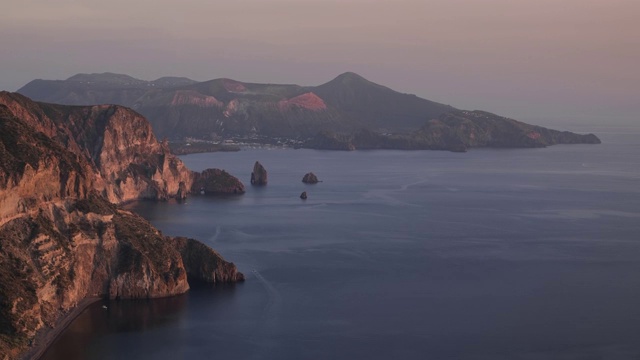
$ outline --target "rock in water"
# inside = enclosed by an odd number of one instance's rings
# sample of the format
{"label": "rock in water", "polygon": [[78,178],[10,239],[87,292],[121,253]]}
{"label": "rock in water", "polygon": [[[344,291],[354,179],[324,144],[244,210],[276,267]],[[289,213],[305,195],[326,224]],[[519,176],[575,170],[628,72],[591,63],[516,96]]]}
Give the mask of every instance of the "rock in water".
{"label": "rock in water", "polygon": [[245,190],[244,184],[240,180],[223,170],[217,169],[207,169],[199,173],[195,173],[194,180],[191,191],[194,193],[202,192],[206,195],[244,194]]}
{"label": "rock in water", "polygon": [[301,199],[305,200],[307,199],[307,195],[306,191],[303,191],[300,196]]}
{"label": "rock in water", "polygon": [[251,175],[251,184],[254,185],[263,186],[267,184],[267,172],[265,168],[257,161],[254,165],[253,171]]}
{"label": "rock in water", "polygon": [[176,197],[178,200],[179,201],[183,201],[186,199],[188,192],[186,185],[184,182],[180,182],[179,185],[178,191]]}
{"label": "rock in water", "polygon": [[302,180],[303,183],[314,184],[318,183],[319,181],[317,177],[313,172],[308,172],[310,173],[305,174]]}

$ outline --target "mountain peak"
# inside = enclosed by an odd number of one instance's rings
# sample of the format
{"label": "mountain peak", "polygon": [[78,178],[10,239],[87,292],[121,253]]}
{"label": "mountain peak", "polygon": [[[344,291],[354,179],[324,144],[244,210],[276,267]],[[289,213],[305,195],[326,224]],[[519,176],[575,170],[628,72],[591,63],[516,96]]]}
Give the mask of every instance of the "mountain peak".
{"label": "mountain peak", "polygon": [[372,82],[366,79],[360,75],[354,72],[346,72],[337,76],[337,77],[330,81],[331,82],[348,83],[362,83],[373,84]]}
{"label": "mountain peak", "polygon": [[336,77],[335,79],[339,79],[343,80],[347,79],[362,80],[366,80],[365,78],[358,74],[354,72],[344,72]]}
{"label": "mountain peak", "polygon": [[334,90],[347,88],[352,89],[375,88],[379,90],[392,90],[383,86],[370,81],[358,74],[353,72],[346,72],[339,75],[332,80],[320,86],[320,87],[334,89]]}

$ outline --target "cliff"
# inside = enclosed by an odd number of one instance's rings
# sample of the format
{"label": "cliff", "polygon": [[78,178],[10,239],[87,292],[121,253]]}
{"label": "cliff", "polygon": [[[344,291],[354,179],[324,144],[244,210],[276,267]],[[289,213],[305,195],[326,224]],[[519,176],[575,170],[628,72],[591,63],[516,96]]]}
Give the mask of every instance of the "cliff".
{"label": "cliff", "polygon": [[0,353],[5,358],[17,358],[31,343],[37,334],[53,327],[60,318],[71,311],[81,300],[92,297],[125,298],[152,298],[179,294],[189,290],[189,277],[216,282],[232,282],[244,279],[234,265],[225,261],[216,253],[194,240],[188,240],[188,249],[199,249],[201,255],[194,259],[182,244],[183,240],[165,237],[141,217],[118,208],[117,203],[137,198],[161,199],[174,194],[195,176],[176,158],[167,152],[164,145],[158,144],[143,118],[131,111],[117,106],[65,107],[34,103],[19,95],[0,93]]}
{"label": "cliff", "polygon": [[[178,197],[181,183],[188,189],[192,189],[194,180],[199,174],[191,171],[185,167],[181,160],[171,153],[167,142],[159,142],[153,132],[150,124],[143,116],[132,110],[118,105],[67,106],[35,102],[19,94],[0,92],[0,104],[5,105],[11,114],[24,120],[29,125],[50,137],[78,156],[85,158],[87,162],[95,171],[94,188],[114,203],[121,203],[141,199],[162,200]],[[228,181],[231,175],[225,173],[219,181]]]}
{"label": "cliff", "polygon": [[177,196],[180,181],[190,188],[194,176],[176,156],[172,155],[166,143],[159,143],[153,134],[150,124],[139,114],[129,109],[117,105],[75,106],[66,106],[38,103],[18,94],[1,92],[0,101],[15,116],[24,120],[26,124],[43,133],[66,148],[76,156],[84,158],[95,171],[94,188],[115,204],[138,199],[150,199],[159,200]]}

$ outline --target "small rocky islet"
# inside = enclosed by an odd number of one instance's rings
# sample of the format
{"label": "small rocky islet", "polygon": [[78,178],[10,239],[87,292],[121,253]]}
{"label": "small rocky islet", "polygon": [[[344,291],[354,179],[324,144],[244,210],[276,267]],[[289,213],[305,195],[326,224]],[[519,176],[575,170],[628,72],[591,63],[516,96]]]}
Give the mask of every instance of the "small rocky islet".
{"label": "small rocky islet", "polygon": [[253,185],[258,186],[263,186],[267,185],[268,179],[268,175],[267,171],[262,164],[258,161],[256,161],[253,168],[251,175],[250,183]]}

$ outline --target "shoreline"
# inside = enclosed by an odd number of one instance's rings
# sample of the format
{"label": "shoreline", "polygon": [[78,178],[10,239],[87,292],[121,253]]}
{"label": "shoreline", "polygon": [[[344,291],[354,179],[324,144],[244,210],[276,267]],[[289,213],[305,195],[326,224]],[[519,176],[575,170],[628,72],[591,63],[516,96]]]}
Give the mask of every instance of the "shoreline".
{"label": "shoreline", "polygon": [[49,329],[45,328],[41,332],[37,334],[33,341],[34,345],[20,356],[20,360],[38,360],[47,350],[70,324],[91,305],[102,300],[102,298],[94,297],[82,299],[71,311],[57,320],[55,326]]}

